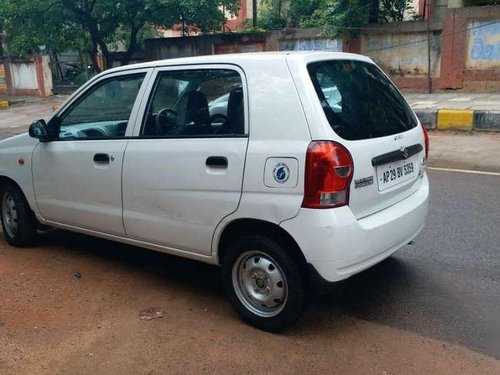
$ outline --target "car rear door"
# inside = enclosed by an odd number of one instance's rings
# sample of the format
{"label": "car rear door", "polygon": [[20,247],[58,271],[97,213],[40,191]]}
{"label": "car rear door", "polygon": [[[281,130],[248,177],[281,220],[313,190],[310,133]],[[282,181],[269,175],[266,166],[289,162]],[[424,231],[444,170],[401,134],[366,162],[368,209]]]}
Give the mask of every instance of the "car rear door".
{"label": "car rear door", "polygon": [[[216,227],[223,218],[236,210],[240,201],[246,153],[248,141],[246,85],[242,71],[234,66],[214,65],[206,66],[199,65],[191,67],[158,68],[151,82],[149,99],[144,101],[142,108],[143,118],[135,130],[135,137],[130,140],[125,154],[123,170],[123,219],[127,235],[134,239],[174,249],[206,255],[210,255],[212,238]],[[224,94],[229,94],[226,112],[227,117],[221,125],[220,119],[211,119],[209,104]]]}
{"label": "car rear door", "polygon": [[[349,150],[353,161],[354,172],[349,194],[349,206],[356,217],[361,218],[388,207],[406,198],[418,189],[424,172],[425,156],[425,145],[423,131],[415,115],[397,89],[375,64],[365,58],[346,59],[344,55],[338,55],[344,58],[326,58],[290,64],[292,73],[297,83],[310,124],[313,139],[318,140],[330,139],[342,144]],[[333,99],[330,93],[335,93]]]}

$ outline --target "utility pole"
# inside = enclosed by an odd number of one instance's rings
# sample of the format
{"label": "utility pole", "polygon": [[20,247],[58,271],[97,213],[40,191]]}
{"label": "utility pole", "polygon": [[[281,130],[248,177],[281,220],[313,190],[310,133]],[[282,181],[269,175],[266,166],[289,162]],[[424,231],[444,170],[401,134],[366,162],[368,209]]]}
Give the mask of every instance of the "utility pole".
{"label": "utility pole", "polygon": [[427,74],[428,82],[428,94],[432,93],[432,85],[431,64],[431,48],[432,44],[431,43],[430,22],[430,2],[429,0],[425,0],[424,3],[424,17],[426,17],[427,33],[427,42],[428,48],[427,52],[428,56],[428,70]]}
{"label": "utility pole", "polygon": [[252,0],[252,11],[253,23],[253,27],[256,28],[257,26],[257,0]]}

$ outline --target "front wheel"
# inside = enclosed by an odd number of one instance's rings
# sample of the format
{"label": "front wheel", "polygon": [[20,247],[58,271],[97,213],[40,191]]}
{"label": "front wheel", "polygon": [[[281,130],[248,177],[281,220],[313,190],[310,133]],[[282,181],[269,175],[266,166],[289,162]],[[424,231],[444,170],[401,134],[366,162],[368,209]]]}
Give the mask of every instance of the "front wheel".
{"label": "front wheel", "polygon": [[6,239],[9,244],[19,247],[23,247],[31,245],[36,235],[37,230],[37,226],[35,217],[29,206],[21,190],[12,184],[4,184],[0,189],[0,206],[2,228]]}
{"label": "front wheel", "polygon": [[250,324],[260,329],[273,332],[277,332],[287,328],[299,318],[305,308],[305,287],[304,280],[297,263],[284,247],[269,238],[259,235],[249,235],[236,240],[227,250],[222,261],[224,284],[230,302],[243,319]]}

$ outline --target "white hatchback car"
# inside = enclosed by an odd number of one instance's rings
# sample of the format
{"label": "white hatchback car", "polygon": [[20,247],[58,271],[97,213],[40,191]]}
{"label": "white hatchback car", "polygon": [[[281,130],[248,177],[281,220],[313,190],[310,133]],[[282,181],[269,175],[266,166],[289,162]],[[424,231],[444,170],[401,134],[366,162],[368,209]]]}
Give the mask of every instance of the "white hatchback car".
{"label": "white hatchback car", "polygon": [[[94,78],[73,94],[46,124],[42,119],[32,124],[29,132],[0,142],[1,220],[7,242],[16,246],[30,245],[40,225],[76,231],[222,266],[224,284],[231,304],[248,323],[265,330],[277,331],[290,325],[302,314],[311,279],[333,282],[345,279],[378,263],[411,241],[422,230],[427,212],[429,189],[425,168],[428,146],[427,134],[397,88],[369,58],[355,54],[311,52],[225,55],[167,60],[111,69]],[[228,94],[225,121],[211,121],[209,102]]]}

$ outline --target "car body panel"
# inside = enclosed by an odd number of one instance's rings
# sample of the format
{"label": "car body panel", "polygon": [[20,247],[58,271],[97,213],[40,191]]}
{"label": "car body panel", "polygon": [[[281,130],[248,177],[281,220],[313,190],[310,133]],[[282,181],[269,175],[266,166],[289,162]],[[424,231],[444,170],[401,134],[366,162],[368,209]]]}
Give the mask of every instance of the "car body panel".
{"label": "car body panel", "polygon": [[[125,235],[122,217],[122,203],[121,180],[123,157],[128,140],[103,140],[65,141],[40,143],[33,154],[33,176],[36,198],[40,214],[45,220],[91,229],[117,235]],[[108,153],[112,159],[109,164],[96,163],[93,159],[94,155],[100,153]]]}
{"label": "car body panel", "polygon": [[357,219],[348,206],[332,209],[320,210],[302,209],[298,216],[282,223],[281,226],[290,233],[294,233],[294,238],[303,252],[308,262],[317,270],[321,277],[330,282],[340,281],[364,270],[388,257],[410,242],[423,228],[428,209],[429,184],[426,176],[421,176],[422,182],[416,192],[407,198],[389,207],[363,219]]}
{"label": "car body panel", "polygon": [[25,133],[0,141],[0,175],[8,178],[12,180],[20,187],[24,194],[33,211],[38,215],[38,208],[35,197],[33,185],[32,170],[32,157],[33,151],[37,146],[39,142]]}
{"label": "car body panel", "polygon": [[[221,138],[219,139],[160,139],[130,140],[125,156],[123,171],[123,219],[127,234],[131,238],[207,255],[211,253],[210,245],[215,227],[223,218],[236,210],[240,201],[244,166],[248,138]],[[222,156],[228,159],[228,168],[214,168],[206,165],[206,160],[212,156]]]}

